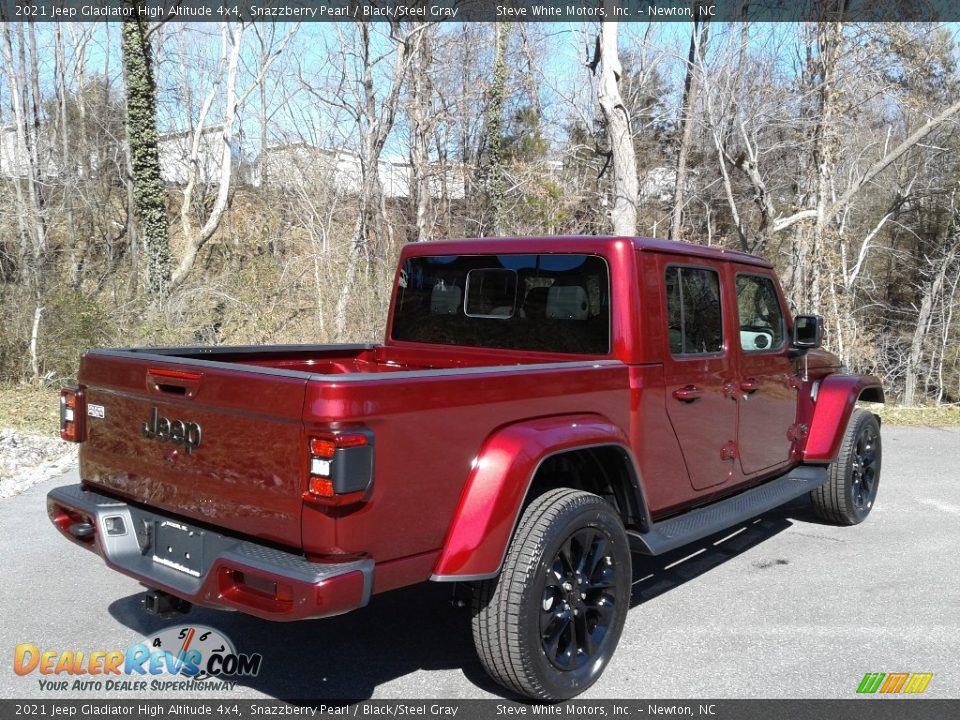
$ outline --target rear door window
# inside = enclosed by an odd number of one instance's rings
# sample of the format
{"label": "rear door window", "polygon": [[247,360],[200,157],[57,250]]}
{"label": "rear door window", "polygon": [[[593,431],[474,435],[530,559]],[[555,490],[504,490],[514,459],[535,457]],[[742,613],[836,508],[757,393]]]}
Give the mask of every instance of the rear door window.
{"label": "rear door window", "polygon": [[669,266],[665,273],[665,284],[667,299],[669,344],[671,353],[676,356],[713,354],[723,352],[723,330],[719,275],[716,271],[704,268],[683,266]]}

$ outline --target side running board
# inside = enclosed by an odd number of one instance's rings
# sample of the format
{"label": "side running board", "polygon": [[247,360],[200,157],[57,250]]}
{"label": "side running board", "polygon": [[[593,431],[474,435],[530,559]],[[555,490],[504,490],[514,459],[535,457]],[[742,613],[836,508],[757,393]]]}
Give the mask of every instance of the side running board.
{"label": "side running board", "polygon": [[826,483],[828,479],[827,466],[799,466],[783,476],[741,493],[717,502],[653,524],[647,533],[629,532],[631,551],[651,555],[658,555],[716,533],[768,511],[805,494]]}

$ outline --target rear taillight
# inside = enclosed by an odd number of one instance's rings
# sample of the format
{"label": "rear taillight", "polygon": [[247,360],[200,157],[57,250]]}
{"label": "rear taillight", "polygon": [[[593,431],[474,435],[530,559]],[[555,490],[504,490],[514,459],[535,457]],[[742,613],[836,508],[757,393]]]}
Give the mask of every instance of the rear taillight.
{"label": "rear taillight", "polygon": [[371,486],[373,478],[373,434],[368,431],[351,431],[339,433],[330,433],[310,437],[308,442],[309,458],[307,499],[333,500],[341,502],[359,500]]}
{"label": "rear taillight", "polygon": [[82,442],[84,437],[86,406],[83,388],[74,386],[62,389],[60,393],[60,435],[63,440],[71,442]]}

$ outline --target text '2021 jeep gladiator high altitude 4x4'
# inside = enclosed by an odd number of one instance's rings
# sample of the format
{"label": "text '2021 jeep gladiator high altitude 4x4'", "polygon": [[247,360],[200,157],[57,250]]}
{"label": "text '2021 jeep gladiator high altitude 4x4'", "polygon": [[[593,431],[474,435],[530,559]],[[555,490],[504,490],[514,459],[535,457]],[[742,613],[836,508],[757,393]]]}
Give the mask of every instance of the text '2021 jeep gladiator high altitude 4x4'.
{"label": "text '2021 jeep gladiator high altitude 4x4'", "polygon": [[374,594],[428,580],[474,584],[472,630],[481,662],[497,682],[529,698],[572,698],[596,681],[615,650],[630,602],[632,551],[659,555],[810,493],[816,511],[829,521],[853,525],[868,516],[876,495],[881,464],[879,424],[874,415],[854,407],[858,400],[884,400],[876,378],[842,374],[835,357],[819,349],[822,324],[817,316],[790,318],[775,273],[767,261],[740,253],[651,239],[571,237],[448,241],[406,245],[400,258],[385,343],[376,345],[169,348],[89,351],[82,359],[77,385],[61,393],[61,435],[80,444],[80,484],[54,489],[48,496],[49,518],[67,538],[101,555],[109,566],[153,588],[145,602],[154,611],[186,610],[190,604],[241,611],[270,620],[321,618],[363,607]]}

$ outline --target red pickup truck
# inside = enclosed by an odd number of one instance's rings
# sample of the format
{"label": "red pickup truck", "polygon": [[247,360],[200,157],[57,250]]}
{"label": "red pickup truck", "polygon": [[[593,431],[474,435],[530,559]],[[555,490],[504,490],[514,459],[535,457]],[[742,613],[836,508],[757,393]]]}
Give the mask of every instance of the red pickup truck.
{"label": "red pickup truck", "polygon": [[659,554],[712,534],[808,493],[821,517],[844,525],[867,517],[876,498],[881,462],[880,427],[875,415],[855,407],[858,400],[884,401],[877,378],[844,374],[834,356],[820,349],[822,326],[819,316],[791,317],[771,264],[748,254],[666,241],[615,236],[445,241],[406,245],[401,256],[383,345],[158,348],[90,351],[82,359],[77,385],[61,395],[61,435],[80,444],[80,484],[55,489],[48,494],[49,517],[65,537],[101,555],[109,566],[148,585],[146,609],[162,614],[186,611],[191,604],[242,611],[272,621],[332,616],[365,606],[372,594],[429,580],[472,586],[473,631],[480,659],[495,680],[524,697],[571,698],[595,682],[614,652],[629,608],[632,552]]}

